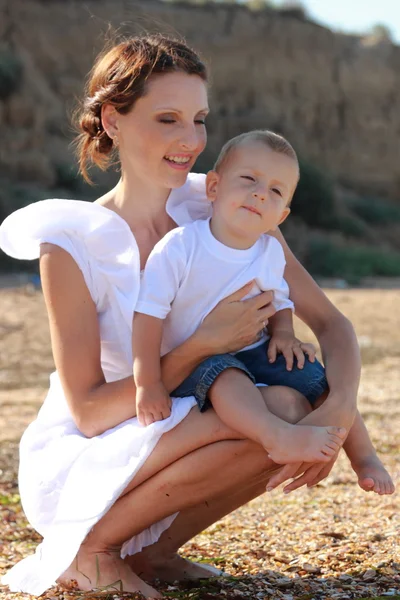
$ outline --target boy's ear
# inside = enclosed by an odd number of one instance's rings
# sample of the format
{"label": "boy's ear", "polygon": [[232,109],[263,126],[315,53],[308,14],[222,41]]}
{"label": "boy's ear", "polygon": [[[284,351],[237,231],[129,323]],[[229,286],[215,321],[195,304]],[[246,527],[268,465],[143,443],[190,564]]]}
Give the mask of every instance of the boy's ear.
{"label": "boy's ear", "polygon": [[286,219],[289,215],[291,211],[290,212],[290,208],[286,207],[283,212],[280,219],[276,225],[273,229],[274,230],[276,230]]}
{"label": "boy's ear", "polygon": [[208,171],[206,178],[206,192],[208,200],[212,202],[216,199],[219,180],[219,174],[215,171]]}

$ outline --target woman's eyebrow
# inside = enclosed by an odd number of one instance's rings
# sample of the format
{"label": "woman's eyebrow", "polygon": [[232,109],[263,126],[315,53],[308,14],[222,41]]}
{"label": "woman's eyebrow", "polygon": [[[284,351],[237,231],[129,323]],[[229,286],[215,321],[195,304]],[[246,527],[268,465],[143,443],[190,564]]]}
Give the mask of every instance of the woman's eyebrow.
{"label": "woman's eyebrow", "polygon": [[[161,106],[163,107],[157,107],[156,110],[158,111],[173,112],[177,114],[183,114],[184,111],[181,110],[173,107],[164,106],[166,107]],[[207,107],[200,109],[196,112],[196,114],[201,113],[209,113],[211,110]]]}

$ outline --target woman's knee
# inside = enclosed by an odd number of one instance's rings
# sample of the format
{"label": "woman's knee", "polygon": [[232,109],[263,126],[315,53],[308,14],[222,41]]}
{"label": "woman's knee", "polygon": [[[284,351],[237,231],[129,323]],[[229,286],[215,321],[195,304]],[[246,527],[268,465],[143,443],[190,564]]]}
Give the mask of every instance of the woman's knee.
{"label": "woman's knee", "polygon": [[312,412],[311,406],[307,399],[298,391],[285,386],[271,386],[260,388],[268,409],[274,414],[280,418],[290,423],[295,424]]}

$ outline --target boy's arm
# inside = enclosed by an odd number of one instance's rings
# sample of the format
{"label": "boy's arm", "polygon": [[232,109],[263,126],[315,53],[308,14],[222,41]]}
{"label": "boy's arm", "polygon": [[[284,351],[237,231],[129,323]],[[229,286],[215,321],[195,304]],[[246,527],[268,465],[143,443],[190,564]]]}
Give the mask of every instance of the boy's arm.
{"label": "boy's arm", "polygon": [[271,338],[268,347],[268,358],[270,363],[275,362],[277,354],[280,353],[285,357],[287,370],[291,371],[293,367],[294,357],[296,357],[297,365],[299,369],[303,369],[306,354],[311,362],[314,362],[316,351],[314,345],[309,343],[303,343],[296,338],[293,326],[293,321],[292,310],[288,307],[277,312],[269,319],[268,328]]}
{"label": "boy's arm", "polygon": [[293,318],[293,314],[291,308],[284,308],[286,309],[279,310],[269,319],[268,324],[268,330],[271,336],[272,336],[279,331],[283,331],[294,335]]}
{"label": "boy's arm", "polygon": [[162,420],[168,417],[171,411],[171,400],[162,382],[161,376],[160,353],[163,324],[163,320],[145,314],[135,313],[132,330],[133,364],[133,371],[136,388],[136,402],[137,416],[141,425],[148,425],[156,421]]}
{"label": "boy's arm", "polygon": [[305,362],[305,353],[313,363],[315,359],[315,347],[311,344],[305,344],[296,338],[293,325],[293,314],[294,306],[289,296],[289,287],[284,277],[284,272],[286,263],[282,246],[274,238],[272,248],[274,252],[273,262],[276,279],[273,303],[277,312],[269,319],[268,328],[271,338],[268,349],[268,356],[270,364],[275,362],[277,354],[280,353],[285,357],[287,370],[292,371],[295,356],[298,369],[302,369]]}
{"label": "boy's arm", "polygon": [[132,340],[133,372],[136,388],[136,404],[137,416],[140,424],[145,425],[167,418],[171,411],[171,400],[162,382],[160,355],[164,320],[170,311],[172,303],[177,292],[185,263],[185,253],[179,237],[173,232],[169,233],[157,244],[148,258],[141,282],[139,297],[136,305],[132,328]]}

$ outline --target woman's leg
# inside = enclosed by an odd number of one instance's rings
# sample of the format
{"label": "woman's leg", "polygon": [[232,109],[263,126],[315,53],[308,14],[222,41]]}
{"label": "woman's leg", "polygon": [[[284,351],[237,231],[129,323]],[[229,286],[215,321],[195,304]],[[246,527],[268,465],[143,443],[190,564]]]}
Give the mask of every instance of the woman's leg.
{"label": "woman's leg", "polygon": [[[207,565],[193,563],[180,556],[177,552],[182,545],[209,526],[239,507],[265,492],[266,485],[271,474],[281,467],[273,465],[267,470],[258,469],[256,474],[251,479],[247,476],[241,486],[235,486],[225,490],[221,495],[190,508],[181,511],[168,530],[164,532],[156,543],[143,549],[140,553],[125,558],[125,562],[129,564],[135,573],[149,581],[156,579],[171,582],[182,579],[198,579],[205,578],[215,575]],[[290,388],[274,386],[260,388],[265,402],[271,412],[290,423],[296,423],[312,411],[309,403],[302,394]],[[247,466],[251,461],[255,466],[257,462],[264,459],[259,446],[255,445],[240,454],[245,464],[241,465],[242,472],[247,475]]]}
{"label": "woman's leg", "polygon": [[[88,536],[70,567],[60,579],[64,583],[72,580],[77,581],[78,587],[85,590],[109,585],[120,579],[125,591],[140,591],[149,597],[155,597],[155,592],[138,579],[119,557],[120,548],[123,542],[159,520],[179,510],[192,507],[223,495],[227,491],[254,485],[254,480],[274,465],[263,449],[246,440],[214,442],[229,433],[212,410],[202,415],[194,410],[185,420],[161,440],[152,454],[146,462],[146,470],[138,473],[125,493],[96,525]],[[169,464],[178,453],[184,453],[183,457]],[[200,449],[190,451],[196,444],[201,445]],[[168,444],[164,441],[168,435]],[[225,512],[219,509],[218,514]]]}

